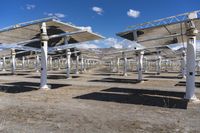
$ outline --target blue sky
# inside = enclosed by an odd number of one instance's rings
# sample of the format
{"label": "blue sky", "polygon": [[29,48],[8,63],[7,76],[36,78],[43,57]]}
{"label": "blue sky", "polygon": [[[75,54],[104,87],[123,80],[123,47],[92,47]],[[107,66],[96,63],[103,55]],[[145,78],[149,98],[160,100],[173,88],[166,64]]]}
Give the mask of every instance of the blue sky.
{"label": "blue sky", "polygon": [[[105,47],[108,45],[114,45],[114,42],[118,43],[119,41],[115,35],[117,32],[124,31],[128,26],[152,20],[170,16],[187,12],[200,9],[200,0],[1,0],[0,17],[0,28],[1,28],[18,23],[46,17],[53,15],[56,15],[60,17],[60,19],[66,22],[71,22],[76,25],[81,26],[91,26],[94,32],[96,32],[108,38],[104,43],[101,42],[101,47]],[[99,41],[95,43],[100,43]],[[128,10],[129,12],[129,17],[128,14]]]}

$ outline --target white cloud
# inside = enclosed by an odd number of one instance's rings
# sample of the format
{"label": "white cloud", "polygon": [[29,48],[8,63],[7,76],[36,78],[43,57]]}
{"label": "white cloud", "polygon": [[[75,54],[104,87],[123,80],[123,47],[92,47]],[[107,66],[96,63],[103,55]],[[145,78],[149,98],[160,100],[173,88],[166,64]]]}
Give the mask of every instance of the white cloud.
{"label": "white cloud", "polygon": [[95,7],[91,7],[93,8],[91,9],[99,15],[103,15],[102,14],[104,11],[102,8],[94,6]]}
{"label": "white cloud", "polygon": [[117,49],[128,48],[133,48],[137,47],[138,48],[142,46],[136,43],[136,42],[125,40],[119,40],[116,38],[107,38],[107,39],[95,41],[93,43],[100,47],[108,47],[106,48],[111,47],[113,47]]}
{"label": "white cloud", "polygon": [[95,48],[99,48],[99,46],[95,44],[89,43],[82,43],[76,47],[84,49],[90,49],[90,48],[94,49]]}
{"label": "white cloud", "polygon": [[127,13],[128,16],[134,18],[136,18],[140,16],[140,11],[135,10],[131,9],[129,9],[129,11]]}
{"label": "white cloud", "polygon": [[24,7],[28,10],[32,10],[36,8],[36,5],[32,4],[26,4],[26,7]]}
{"label": "white cloud", "polygon": [[94,43],[99,43],[101,41],[99,40],[95,40]]}
{"label": "white cloud", "polygon": [[65,16],[65,14],[59,13],[57,13],[53,14],[59,18],[64,18]]}
{"label": "white cloud", "polygon": [[119,41],[115,38],[108,38],[104,40],[104,45],[108,45],[106,46],[110,47],[108,46],[113,47],[119,49],[124,47],[118,42]]}
{"label": "white cloud", "polygon": [[127,40],[119,40],[116,38],[111,38],[113,37],[102,40],[97,40],[89,42],[80,43],[80,44],[76,46],[79,48],[88,49],[93,48],[91,49],[102,48],[108,48],[112,47],[118,49],[126,48],[130,49],[141,48],[143,47],[135,42]]}
{"label": "white cloud", "polygon": [[46,15],[50,17],[54,17],[53,16],[58,18],[62,18],[66,17],[66,15],[62,13],[46,13],[45,11],[44,15]]}

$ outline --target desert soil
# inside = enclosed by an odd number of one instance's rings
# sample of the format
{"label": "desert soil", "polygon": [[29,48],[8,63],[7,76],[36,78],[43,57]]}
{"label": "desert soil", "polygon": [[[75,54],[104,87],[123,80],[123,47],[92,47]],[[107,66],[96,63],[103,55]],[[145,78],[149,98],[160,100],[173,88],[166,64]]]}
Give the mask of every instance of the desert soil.
{"label": "desert soil", "polygon": [[[144,74],[145,82],[139,83],[134,79],[138,78],[136,73],[129,73],[127,77],[124,77],[116,73],[109,73],[106,68],[102,67],[97,69],[92,69],[82,74],[76,75],[72,75],[72,79],[65,79],[65,71],[59,71],[49,72],[48,77],[48,82],[52,90],[38,90],[40,80],[39,77],[39,73],[24,71],[18,71],[15,76],[9,74],[9,72],[0,72],[0,132],[7,133],[77,133],[133,133],[137,132],[158,133],[178,132],[183,133],[196,133],[200,132],[200,104],[189,102],[183,99],[185,90],[185,79],[180,79],[177,77],[178,73],[163,73],[160,75],[156,75],[153,73],[148,73]],[[197,76],[196,94],[200,99],[200,77]]]}

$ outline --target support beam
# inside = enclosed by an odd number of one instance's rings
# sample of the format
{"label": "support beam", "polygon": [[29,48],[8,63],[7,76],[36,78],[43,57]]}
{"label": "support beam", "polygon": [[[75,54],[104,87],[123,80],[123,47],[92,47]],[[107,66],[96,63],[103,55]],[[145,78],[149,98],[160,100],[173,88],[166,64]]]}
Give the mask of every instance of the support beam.
{"label": "support beam", "polygon": [[48,90],[49,88],[47,84],[47,63],[48,47],[48,43],[49,37],[48,39],[47,32],[46,24],[44,21],[41,25],[41,72],[40,87],[41,89]]}
{"label": "support beam", "polygon": [[187,60],[186,58],[187,64],[186,63],[187,70],[186,85],[186,94],[185,98],[188,99],[196,99],[195,92],[195,63],[196,53],[195,55],[196,47],[196,36],[191,36],[189,37],[188,38],[187,53]]}
{"label": "support beam", "polygon": [[143,63],[143,59],[144,51],[140,51],[138,54],[138,81],[142,81],[143,78],[142,77]]}
{"label": "support beam", "polygon": [[168,72],[169,60],[167,58],[165,61],[165,72]]}
{"label": "support beam", "polygon": [[116,70],[118,74],[119,72],[120,63],[120,59],[121,58],[117,57],[116,62],[116,66],[117,70]]}
{"label": "support beam", "polygon": [[61,60],[62,59],[58,58],[58,70],[60,70]]}
{"label": "support beam", "polygon": [[88,60],[84,59],[84,72],[86,72],[86,67],[87,61]]}
{"label": "support beam", "polygon": [[67,56],[66,63],[66,78],[70,78],[71,64],[71,54],[70,49],[66,49],[66,58]]}
{"label": "support beam", "polygon": [[36,72],[39,72],[39,64],[40,62],[39,55],[36,55],[36,65],[35,66]]}
{"label": "support beam", "polygon": [[111,59],[110,64],[110,72],[113,72],[113,61]]}
{"label": "support beam", "polygon": [[79,57],[80,56],[76,55],[76,63],[75,74],[79,74]]}
{"label": "support beam", "polygon": [[182,54],[181,61],[181,76],[182,78],[186,78],[186,54],[185,49]]}
{"label": "support beam", "polygon": [[187,32],[186,30],[187,34],[187,47],[186,62],[187,60],[186,66],[187,70],[185,71],[187,72],[186,79],[186,92],[185,99],[187,99],[193,101],[199,101],[195,95],[195,65],[196,61],[195,63],[196,55],[196,35],[198,32],[193,21],[188,21],[186,24]]}
{"label": "support beam", "polygon": [[157,75],[160,75],[161,71],[161,65],[162,59],[160,55],[160,51],[158,51],[157,54],[157,58],[156,71]]}
{"label": "support beam", "polygon": [[11,49],[11,57],[12,59],[11,64],[11,68],[12,70],[11,71],[13,75],[15,74],[16,70],[16,57],[15,59],[16,54],[15,49]]}
{"label": "support beam", "polygon": [[49,56],[49,70],[51,71],[53,69],[52,58],[53,57]]}
{"label": "support beam", "polygon": [[22,70],[26,69],[25,68],[25,57],[23,55],[22,60]]}
{"label": "support beam", "polygon": [[148,66],[147,58],[144,57],[144,72],[147,72]]}
{"label": "support beam", "polygon": [[127,57],[125,53],[123,52],[122,54],[124,62],[123,69],[123,76],[127,76]]}
{"label": "support beam", "polygon": [[26,68],[29,69],[30,61],[28,57],[26,60]]}
{"label": "support beam", "polygon": [[84,59],[82,54],[81,56],[81,73],[85,72],[84,71]]}
{"label": "support beam", "polygon": [[3,64],[2,71],[6,71],[6,59],[4,55],[3,60]]}

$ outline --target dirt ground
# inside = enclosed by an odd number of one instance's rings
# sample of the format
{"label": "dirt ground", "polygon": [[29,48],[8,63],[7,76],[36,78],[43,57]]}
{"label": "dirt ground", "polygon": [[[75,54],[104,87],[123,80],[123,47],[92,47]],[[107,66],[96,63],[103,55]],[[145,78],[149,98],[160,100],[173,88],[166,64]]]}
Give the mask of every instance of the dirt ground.
{"label": "dirt ground", "polygon": [[[160,75],[156,75],[153,73],[144,73],[144,83],[138,83],[136,79],[138,74],[131,72],[126,78],[116,73],[109,73],[103,68],[98,69],[94,69],[79,75],[72,75],[72,79],[66,79],[64,71],[59,71],[49,72],[48,76],[48,80],[51,90],[46,91],[42,90],[38,90],[39,84],[39,73],[25,71],[17,72],[17,75],[13,76],[8,73],[10,72],[0,72],[0,132],[7,133],[64,133],[139,133],[169,133],[173,132],[188,133],[196,133],[200,132],[200,104],[189,103],[183,99],[185,88],[185,79],[180,79],[177,77],[178,73],[163,73]],[[196,90],[196,94],[200,99],[200,77],[197,76]]]}

